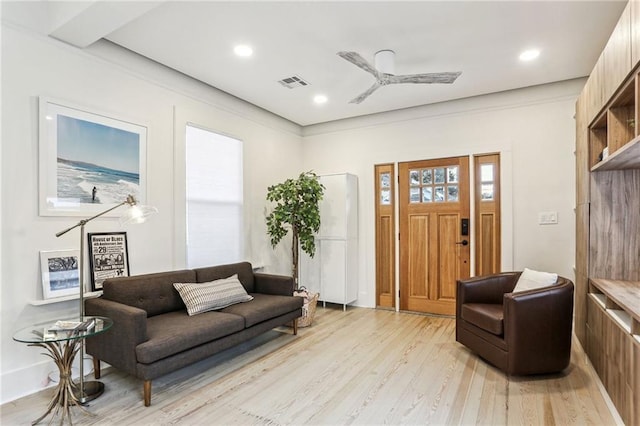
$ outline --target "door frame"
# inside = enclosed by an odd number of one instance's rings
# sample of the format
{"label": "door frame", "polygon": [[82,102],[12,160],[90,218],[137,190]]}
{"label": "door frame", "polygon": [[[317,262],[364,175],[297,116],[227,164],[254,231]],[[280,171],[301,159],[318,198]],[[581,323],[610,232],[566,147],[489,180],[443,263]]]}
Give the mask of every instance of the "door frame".
{"label": "door frame", "polygon": [[[510,149],[498,148],[493,150],[489,149],[480,151],[464,152],[446,152],[440,153],[426,159],[468,156],[470,163],[470,217],[471,225],[470,240],[471,248],[470,259],[471,277],[475,272],[476,243],[475,232],[475,217],[476,213],[473,201],[475,196],[475,175],[473,165],[474,156],[490,153],[496,153],[500,155],[501,208],[501,271],[514,271],[514,222],[513,183],[513,157]],[[395,293],[395,311],[400,312],[399,282],[400,278],[400,260],[399,231],[400,233],[398,191],[394,192],[395,236],[395,281],[394,285]],[[413,159],[398,159],[394,161],[379,162],[375,164],[393,164],[395,174],[394,178],[397,185],[399,177],[399,162],[421,161]],[[374,284],[373,293],[373,306],[376,307],[375,295],[377,290]],[[375,283],[376,268],[374,264],[373,269],[374,283]],[[374,243],[373,258],[374,263],[376,255]],[[373,227],[375,233],[375,218],[373,218]],[[374,198],[375,203],[378,198]],[[371,189],[370,193],[375,192]]]}

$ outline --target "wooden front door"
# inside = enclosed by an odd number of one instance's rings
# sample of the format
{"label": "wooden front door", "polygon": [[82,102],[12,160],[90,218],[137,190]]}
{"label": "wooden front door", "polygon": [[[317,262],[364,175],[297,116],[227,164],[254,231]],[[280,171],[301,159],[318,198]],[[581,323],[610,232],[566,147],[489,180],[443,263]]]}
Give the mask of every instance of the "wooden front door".
{"label": "wooden front door", "polygon": [[470,221],[469,158],[465,156],[450,158],[399,163],[399,183],[400,247],[400,309],[420,312],[451,315],[455,313],[456,279],[470,277]]}

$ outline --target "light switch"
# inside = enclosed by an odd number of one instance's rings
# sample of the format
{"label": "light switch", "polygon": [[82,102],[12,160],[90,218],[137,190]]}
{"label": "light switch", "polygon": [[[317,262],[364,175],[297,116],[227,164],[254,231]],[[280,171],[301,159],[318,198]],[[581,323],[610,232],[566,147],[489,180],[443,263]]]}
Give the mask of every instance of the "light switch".
{"label": "light switch", "polygon": [[539,224],[543,225],[552,224],[557,224],[558,222],[558,213],[554,211],[550,211],[548,212],[540,212],[538,215],[539,220]]}

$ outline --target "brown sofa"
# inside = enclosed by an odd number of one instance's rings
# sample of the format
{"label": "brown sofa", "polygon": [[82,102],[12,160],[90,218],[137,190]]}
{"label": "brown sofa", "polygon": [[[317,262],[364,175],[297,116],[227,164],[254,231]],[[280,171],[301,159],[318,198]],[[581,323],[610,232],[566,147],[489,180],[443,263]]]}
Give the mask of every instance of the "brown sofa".
{"label": "brown sofa", "polygon": [[[105,316],[114,320],[113,327],[106,332],[86,340],[86,352],[93,356],[95,376],[100,378],[100,361],[105,361],[114,367],[144,380],[144,404],[149,407],[151,398],[151,380],[201,360],[279,326],[292,323],[293,334],[297,334],[296,319],[302,315],[303,298],[293,296],[294,285],[291,277],[254,273],[250,263],[242,263],[109,279],[103,282],[103,296],[85,301],[86,315]],[[236,274],[245,289],[254,299],[248,302],[235,304],[222,309],[189,316],[180,295],[173,287],[173,283],[201,283],[229,277]]]}
{"label": "brown sofa", "polygon": [[509,272],[457,281],[456,318],[456,340],[469,348],[491,364],[511,375],[521,375],[555,373],[563,370],[569,365],[571,348],[574,286],[570,280],[559,276],[556,285],[512,294],[521,272]]}

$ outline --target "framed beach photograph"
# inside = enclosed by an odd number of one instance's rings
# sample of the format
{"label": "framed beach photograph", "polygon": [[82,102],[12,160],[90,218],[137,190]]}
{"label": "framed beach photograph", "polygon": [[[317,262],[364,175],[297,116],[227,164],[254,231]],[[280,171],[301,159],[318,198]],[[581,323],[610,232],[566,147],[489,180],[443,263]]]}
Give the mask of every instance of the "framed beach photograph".
{"label": "framed beach photograph", "polygon": [[[90,216],[122,202],[131,194],[142,204],[146,199],[146,146],[147,130],[144,126],[125,120],[112,117],[48,98],[40,97],[39,183],[39,215],[44,216]],[[112,212],[107,216],[117,216],[119,212]]]}
{"label": "framed beach photograph", "polygon": [[111,232],[107,233],[88,233],[88,242],[90,265],[91,291],[97,291],[102,290],[102,284],[107,278],[126,276],[130,275],[126,232]]}
{"label": "framed beach photograph", "polygon": [[79,250],[58,250],[54,251],[40,251],[42,283],[43,289],[43,299],[49,299],[66,296],[75,295],[79,295]]}

